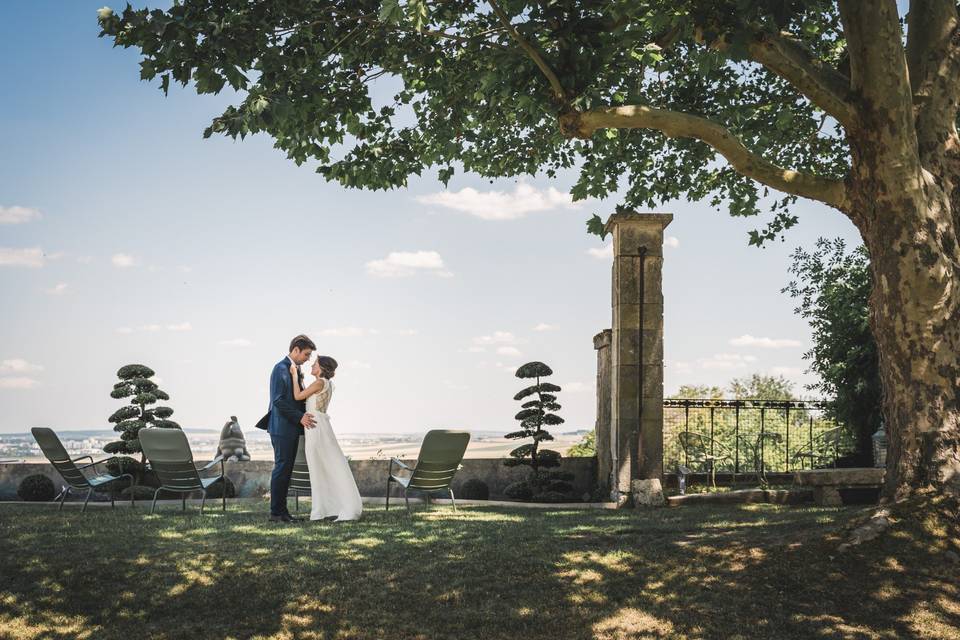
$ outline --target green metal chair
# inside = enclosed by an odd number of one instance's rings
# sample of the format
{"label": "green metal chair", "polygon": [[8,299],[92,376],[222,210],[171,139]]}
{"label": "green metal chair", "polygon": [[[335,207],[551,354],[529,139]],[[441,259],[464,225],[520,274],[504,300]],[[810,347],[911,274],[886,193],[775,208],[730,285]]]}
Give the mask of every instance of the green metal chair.
{"label": "green metal chair", "polygon": [[[108,473],[98,475],[94,477],[87,477],[82,470],[90,468],[95,472],[97,466],[111,460],[113,457],[95,462],[90,454],[71,459],[59,438],[53,430],[49,428],[34,427],[30,430],[45,456],[59,473],[67,484],[62,493],[59,503],[58,510],[62,510],[63,503],[72,489],[86,490],[87,494],[81,511],[84,513],[93,491],[121,478],[129,478],[131,489],[131,506],[135,506],[135,496],[132,488],[134,484],[134,477],[130,474],[113,475]],[[90,463],[78,466],[76,462],[85,459],[89,459]],[[115,506],[113,492],[111,492],[111,507]]]}
{"label": "green metal chair", "polygon": [[299,512],[299,498],[300,494],[311,495],[311,489],[310,478],[305,453],[305,437],[300,435],[297,455],[295,461],[289,486],[289,492],[292,492],[295,498],[296,511]]}
{"label": "green metal chair", "polygon": [[[431,493],[448,493],[456,512],[455,496],[450,485],[456,473],[461,467],[461,462],[470,439],[470,432],[447,430],[430,430],[424,438],[416,464],[411,468],[395,457],[391,459],[388,474],[386,494],[386,511],[389,507],[391,484],[396,483],[402,487],[408,513],[410,513],[408,492],[412,490],[426,494],[428,498]],[[409,475],[398,475],[394,473],[394,465],[408,471]]]}
{"label": "green metal chair", "polygon": [[[138,434],[142,449],[149,461],[150,467],[157,475],[161,484],[155,492],[150,513],[154,513],[157,498],[161,490],[181,494],[183,511],[186,506],[186,496],[197,491],[202,493],[200,513],[203,514],[208,487],[225,480],[223,457],[219,455],[213,460],[200,468],[194,462],[191,450],[185,434],[180,429],[148,427],[140,430]],[[212,477],[202,478],[199,472],[208,470],[220,463],[220,474]],[[222,507],[225,512],[226,506],[226,485],[222,492]]]}

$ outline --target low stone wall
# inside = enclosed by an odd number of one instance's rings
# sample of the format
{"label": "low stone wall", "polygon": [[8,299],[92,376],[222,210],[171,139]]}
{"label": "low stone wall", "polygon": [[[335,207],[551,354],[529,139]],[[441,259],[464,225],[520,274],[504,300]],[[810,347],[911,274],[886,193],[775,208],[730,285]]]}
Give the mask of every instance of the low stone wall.
{"label": "low stone wall", "polygon": [[[502,459],[465,459],[453,483],[454,495],[459,495],[460,488],[467,479],[476,478],[486,482],[490,490],[490,499],[505,499],[503,491],[508,484],[525,478],[530,471],[525,467],[505,467]],[[227,462],[226,474],[236,487],[238,497],[258,497],[269,493],[270,477],[273,466],[272,461]],[[44,463],[24,463],[20,464],[0,464],[0,500],[17,500],[16,489],[26,475],[43,474],[50,478],[58,489],[64,482],[52,465]],[[362,496],[369,497],[383,497],[385,493],[389,459],[371,459],[367,460],[351,460],[350,465]],[[574,496],[591,492],[595,484],[596,468],[596,458],[564,458],[560,469],[574,474]],[[399,488],[395,487],[391,495],[401,495]],[[413,466],[416,460],[404,460],[408,465]]]}

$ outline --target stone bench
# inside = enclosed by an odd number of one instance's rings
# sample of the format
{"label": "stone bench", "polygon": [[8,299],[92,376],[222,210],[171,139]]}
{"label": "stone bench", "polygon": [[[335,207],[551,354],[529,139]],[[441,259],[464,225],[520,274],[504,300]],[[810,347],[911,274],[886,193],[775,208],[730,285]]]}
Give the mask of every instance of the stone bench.
{"label": "stone bench", "polygon": [[814,503],[823,506],[841,506],[843,502],[839,491],[843,489],[861,489],[874,487],[879,488],[882,484],[885,470],[881,468],[838,468],[834,469],[825,469],[798,471],[794,472],[794,484],[803,487],[809,487],[813,489]]}

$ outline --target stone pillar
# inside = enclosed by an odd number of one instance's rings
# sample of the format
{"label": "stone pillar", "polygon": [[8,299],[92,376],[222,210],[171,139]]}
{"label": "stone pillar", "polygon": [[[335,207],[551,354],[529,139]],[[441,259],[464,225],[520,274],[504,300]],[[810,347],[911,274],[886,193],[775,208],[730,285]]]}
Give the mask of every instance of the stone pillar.
{"label": "stone pillar", "polygon": [[662,291],[663,231],[673,218],[672,214],[626,212],[612,215],[604,226],[613,239],[613,319],[611,347],[611,432],[614,443],[614,498],[623,503],[627,494],[634,493],[635,500],[648,504],[662,503],[663,405],[663,299]]}
{"label": "stone pillar", "polygon": [[597,353],[597,375],[596,384],[597,404],[595,430],[595,436],[598,466],[597,471],[598,484],[602,485],[611,483],[613,463],[611,431],[610,427],[611,413],[611,345],[612,333],[611,329],[607,329],[594,336],[593,343]]}

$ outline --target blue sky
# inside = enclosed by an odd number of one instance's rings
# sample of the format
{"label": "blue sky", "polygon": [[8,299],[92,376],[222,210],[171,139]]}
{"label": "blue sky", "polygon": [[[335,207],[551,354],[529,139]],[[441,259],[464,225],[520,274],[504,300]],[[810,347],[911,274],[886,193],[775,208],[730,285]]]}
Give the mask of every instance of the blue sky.
{"label": "blue sky", "polygon": [[[331,414],[339,432],[403,432],[442,427],[509,429],[517,406],[511,395],[522,386],[511,371],[526,360],[542,360],[554,367],[569,428],[591,428],[595,415],[593,335],[610,325],[610,261],[599,238],[584,233],[588,216],[613,212],[615,200],[573,206],[564,195],[575,178],[486,181],[474,176],[457,176],[446,189],[433,178],[412,179],[408,189],[386,192],[351,191],[325,182],[307,166],[297,168],[263,136],[239,142],[221,138],[202,139],[202,130],[230,100],[173,88],[166,99],[154,84],[139,82],[138,56],[97,38],[96,9],[103,3],[77,2],[0,3],[0,295],[0,432],[16,432],[40,425],[66,429],[102,427],[119,402],[108,397],[119,366],[136,361],[154,367],[183,426],[218,427],[233,413],[248,428],[266,409],[268,375],[293,335],[304,331],[341,363]],[[666,392],[684,383],[719,384],[754,372],[784,374],[800,386],[809,381],[801,355],[810,345],[809,329],[780,290],[788,281],[789,254],[798,246],[811,247],[819,235],[860,242],[851,224],[832,210],[806,202],[796,208],[801,222],[782,242],[761,250],[747,246],[747,232],[763,221],[735,219],[699,203],[669,202],[656,210],[674,213],[664,263]]]}

